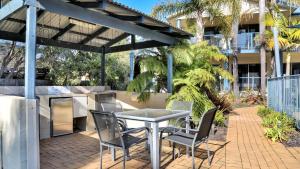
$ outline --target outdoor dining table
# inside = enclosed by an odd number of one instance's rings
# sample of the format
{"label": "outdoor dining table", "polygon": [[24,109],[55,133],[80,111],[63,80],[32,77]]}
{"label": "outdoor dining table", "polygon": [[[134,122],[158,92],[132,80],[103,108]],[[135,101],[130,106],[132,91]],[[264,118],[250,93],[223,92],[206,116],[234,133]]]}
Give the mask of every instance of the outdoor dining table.
{"label": "outdoor dining table", "polygon": [[[189,119],[190,111],[178,110],[155,109],[150,109],[146,108],[148,109],[143,109],[135,110],[120,112],[115,113],[117,118],[123,119],[130,120],[142,121],[145,122],[145,126],[150,128],[151,126],[150,139],[150,148],[151,156],[152,168],[155,169],[159,169],[159,164],[160,166],[159,159],[159,127],[159,123],[165,121],[178,118],[181,117],[186,117],[187,122]],[[188,122],[186,126],[187,132],[188,132],[189,127]]]}

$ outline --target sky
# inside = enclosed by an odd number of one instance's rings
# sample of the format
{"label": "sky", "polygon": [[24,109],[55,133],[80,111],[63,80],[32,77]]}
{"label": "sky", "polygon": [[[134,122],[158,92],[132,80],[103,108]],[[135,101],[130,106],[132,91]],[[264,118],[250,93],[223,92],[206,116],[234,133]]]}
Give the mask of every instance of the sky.
{"label": "sky", "polygon": [[143,12],[147,14],[150,14],[152,10],[153,7],[157,4],[158,4],[159,0],[113,0],[115,1],[130,7],[139,11]]}

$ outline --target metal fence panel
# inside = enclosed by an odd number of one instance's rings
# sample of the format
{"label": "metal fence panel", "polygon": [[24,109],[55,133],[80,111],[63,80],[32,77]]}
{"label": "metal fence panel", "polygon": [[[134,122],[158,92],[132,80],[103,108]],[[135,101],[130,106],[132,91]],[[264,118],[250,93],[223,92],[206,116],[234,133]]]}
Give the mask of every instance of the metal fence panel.
{"label": "metal fence panel", "polygon": [[268,106],[280,112],[285,112],[289,115],[295,118],[297,123],[297,128],[300,128],[300,88],[299,90],[300,84],[300,75],[293,75],[291,76],[287,76],[276,78],[269,78],[268,81]]}

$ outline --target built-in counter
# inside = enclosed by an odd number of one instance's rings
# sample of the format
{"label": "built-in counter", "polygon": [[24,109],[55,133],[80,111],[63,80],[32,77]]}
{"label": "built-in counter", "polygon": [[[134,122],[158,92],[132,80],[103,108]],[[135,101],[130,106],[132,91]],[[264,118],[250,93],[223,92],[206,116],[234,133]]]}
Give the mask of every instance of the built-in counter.
{"label": "built-in counter", "polygon": [[89,110],[99,110],[100,102],[108,101],[112,101],[115,99],[107,97],[114,97],[116,94],[109,92],[98,92],[100,93],[77,94],[67,94],[45,95],[38,95],[39,101],[40,123],[40,139],[44,139],[49,138],[53,135],[51,133],[53,122],[51,116],[51,108],[50,99],[61,98],[72,98],[73,102],[72,108],[73,110],[73,119],[74,131],[93,130],[95,129],[94,124],[92,117],[89,113]]}

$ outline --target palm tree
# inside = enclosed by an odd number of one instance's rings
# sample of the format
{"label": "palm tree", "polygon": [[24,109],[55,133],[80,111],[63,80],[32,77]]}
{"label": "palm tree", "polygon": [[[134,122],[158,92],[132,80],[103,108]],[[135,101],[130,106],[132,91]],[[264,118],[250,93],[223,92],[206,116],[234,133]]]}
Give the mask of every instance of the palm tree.
{"label": "palm tree", "polygon": [[241,0],[231,1],[230,5],[232,12],[230,22],[231,20],[232,26],[232,30],[231,28],[232,34],[232,62],[233,60],[232,68],[233,78],[234,76],[233,88],[234,94],[237,99],[239,98],[239,89],[238,66],[238,51],[239,53],[238,46],[238,37],[239,21],[241,13]]}
{"label": "palm tree", "polygon": [[[192,101],[194,102],[193,115],[196,117],[200,117],[202,112],[211,106],[211,105],[220,106],[223,111],[227,111],[230,110],[230,105],[224,97],[222,97],[217,93],[216,88],[219,77],[226,78],[233,82],[233,78],[230,73],[222,68],[223,64],[228,61],[226,56],[220,53],[219,49],[214,46],[208,46],[206,42],[202,42],[197,44],[191,45],[184,48],[178,48],[173,51],[175,59],[176,64],[182,66],[177,66],[177,71],[181,73],[175,77],[174,82],[174,94],[168,100],[177,100]],[[212,61],[219,63],[219,65],[212,65],[211,62]]]}
{"label": "palm tree", "polygon": [[176,14],[185,15],[191,15],[195,16],[196,20],[196,35],[198,42],[203,41],[204,29],[203,13],[206,12],[212,16],[220,10],[222,5],[228,2],[229,1],[221,0],[164,0],[160,5],[156,6],[153,10],[153,15],[156,17],[163,17],[172,15]]}
{"label": "palm tree", "polygon": [[265,85],[266,79],[266,58],[265,41],[265,35],[264,37],[265,31],[265,4],[266,4],[265,0],[259,0],[259,28],[260,46],[260,53],[261,71],[261,91],[262,95],[264,95],[266,90],[266,83]]}
{"label": "palm tree", "polygon": [[[287,63],[286,70],[286,75],[290,75],[290,68],[291,52],[296,49],[300,49],[300,30],[296,29],[288,28],[291,24],[292,25],[300,24],[300,20],[294,19],[294,20],[286,18],[284,14],[280,12],[279,8],[275,6],[266,16],[266,23],[265,21],[266,26],[271,27],[275,26],[276,25],[279,31],[278,39],[279,43],[279,46],[281,50],[287,52],[286,65]],[[265,34],[266,42],[266,48],[269,50],[273,51],[274,49],[274,44],[273,33],[271,30],[267,30]],[[276,12],[276,16],[275,18],[273,14]],[[275,9],[275,12],[271,11]]]}
{"label": "palm tree", "polygon": [[168,48],[159,47],[161,48],[143,50],[138,54],[137,58],[139,58],[138,66],[140,71],[142,72],[135,72],[139,74],[128,84],[127,91],[139,93],[137,100],[144,102],[148,100],[151,92],[157,92],[166,91],[167,82],[167,57],[166,53],[168,52]]}
{"label": "palm tree", "polygon": [[[153,16],[162,16],[178,14],[183,15],[195,15],[196,19],[196,35],[198,42],[203,40],[204,31],[203,12],[209,13],[211,17],[215,17],[215,20],[218,21],[217,25],[221,28],[223,33],[226,34],[225,37],[229,37],[228,34],[232,35],[233,44],[232,48],[234,52],[232,56],[233,64],[234,87],[234,92],[237,98],[239,96],[238,73],[238,67],[237,54],[238,56],[237,39],[238,29],[241,7],[241,0],[191,0],[181,1],[177,0],[169,1],[171,0],[166,0],[163,4],[156,6],[153,11]],[[232,11],[231,16],[226,18],[222,12],[223,6],[228,6],[230,11]],[[229,26],[228,22],[235,26]],[[227,29],[229,28],[236,28],[234,29]]]}

